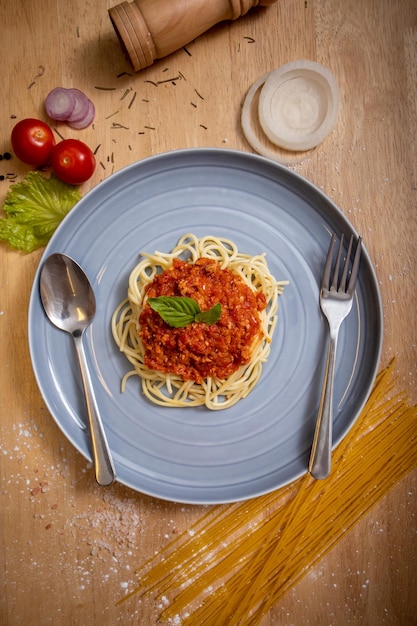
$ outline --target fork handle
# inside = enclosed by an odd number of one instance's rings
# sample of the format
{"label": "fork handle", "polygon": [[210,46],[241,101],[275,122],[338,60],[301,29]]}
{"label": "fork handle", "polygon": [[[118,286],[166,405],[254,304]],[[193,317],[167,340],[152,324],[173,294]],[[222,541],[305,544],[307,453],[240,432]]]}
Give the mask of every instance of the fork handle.
{"label": "fork handle", "polygon": [[334,379],[336,360],[336,350],[337,346],[338,330],[330,333],[324,380],[318,414],[309,463],[309,471],[314,478],[319,479],[324,479],[329,475],[331,467],[332,443],[333,407],[334,385]]}

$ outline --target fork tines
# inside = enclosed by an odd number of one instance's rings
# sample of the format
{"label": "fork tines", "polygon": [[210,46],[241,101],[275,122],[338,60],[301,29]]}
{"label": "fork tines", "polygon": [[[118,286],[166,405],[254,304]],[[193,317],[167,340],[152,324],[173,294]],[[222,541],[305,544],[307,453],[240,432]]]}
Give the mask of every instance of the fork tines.
{"label": "fork tines", "polygon": [[330,276],[333,257],[333,252],[336,239],[336,235],[332,234],[331,240],[327,256],[322,279],[321,288],[328,291],[337,291],[341,293],[353,294],[355,287],[358,271],[361,253],[361,247],[362,237],[359,236],[356,246],[356,249],[350,272],[348,285],[346,290],[346,283],[349,271],[349,263],[352,251],[354,235],[350,236],[347,253],[344,262],[341,276],[339,281],[340,266],[343,252],[344,234],[341,235],[332,281],[330,285]]}

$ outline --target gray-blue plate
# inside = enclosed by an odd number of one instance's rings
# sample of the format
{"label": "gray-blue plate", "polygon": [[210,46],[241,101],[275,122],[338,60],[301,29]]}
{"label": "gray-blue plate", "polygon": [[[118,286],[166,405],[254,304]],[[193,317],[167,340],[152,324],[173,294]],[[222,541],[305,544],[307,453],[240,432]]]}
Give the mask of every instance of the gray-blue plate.
{"label": "gray-blue plate", "polygon": [[[222,503],[250,498],[280,488],[306,472],[319,401],[326,352],[327,330],[319,309],[319,284],[331,231],[357,234],[342,212],[316,187],[288,169],[266,159],[246,153],[219,149],[188,149],[156,155],[126,167],[92,189],[65,218],[48,245],[39,266],[51,252],[63,252],[73,257],[85,270],[95,290],[98,308],[96,317],[84,339],[98,401],[120,482],[136,490],[167,500],[189,503]],[[138,378],[130,378],[124,395],[120,391],[120,380],[130,366],[113,342],[109,324],[115,306],[125,297],[129,273],[138,261],[140,251],[170,251],[180,236],[188,232],[232,238],[241,251],[252,254],[264,252],[274,277],[291,281],[280,300],[279,319],[270,354],[257,387],[234,407],[224,410],[160,408],[142,397]],[[379,362],[383,330],[381,301],[375,271],[364,248],[353,310],[341,329],[335,391],[334,445],[339,443],[357,418],[372,389]],[[39,298],[39,269],[31,293],[29,313],[29,347],[36,379],[49,411],[72,444],[87,458],[91,459],[85,421],[84,402],[72,339],[48,323]]]}

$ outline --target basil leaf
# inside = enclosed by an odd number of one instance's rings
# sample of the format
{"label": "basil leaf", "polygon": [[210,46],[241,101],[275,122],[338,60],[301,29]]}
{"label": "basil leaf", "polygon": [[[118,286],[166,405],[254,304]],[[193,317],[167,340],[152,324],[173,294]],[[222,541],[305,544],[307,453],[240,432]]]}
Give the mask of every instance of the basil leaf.
{"label": "basil leaf", "polygon": [[207,311],[202,312],[198,313],[195,317],[195,322],[203,322],[209,325],[216,323],[219,319],[221,314],[221,305],[219,302]]}
{"label": "basil leaf", "polygon": [[148,302],[151,308],[156,311],[169,326],[177,328],[184,327],[193,322],[201,322],[211,325],[219,320],[221,313],[221,305],[218,303],[208,311],[202,312],[197,302],[193,299],[188,297],[174,296],[160,296],[155,298],[149,298]]}
{"label": "basil leaf", "polygon": [[195,300],[187,297],[177,297],[162,296],[155,298],[149,298],[148,302],[152,309],[156,311],[167,324],[173,327],[183,327],[191,323],[195,320],[195,317],[200,311],[198,304]]}

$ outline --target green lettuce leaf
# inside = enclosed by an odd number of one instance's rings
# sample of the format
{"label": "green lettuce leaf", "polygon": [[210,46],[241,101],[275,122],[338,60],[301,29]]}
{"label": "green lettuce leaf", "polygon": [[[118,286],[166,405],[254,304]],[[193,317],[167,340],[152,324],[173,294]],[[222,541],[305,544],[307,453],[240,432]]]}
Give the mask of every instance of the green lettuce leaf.
{"label": "green lettuce leaf", "polygon": [[0,239],[6,242],[13,248],[26,252],[31,252],[46,245],[59,224],[65,216],[81,198],[78,187],[66,184],[53,175],[49,179],[37,171],[30,171],[23,180],[10,186],[3,208],[6,216],[0,220]]}

